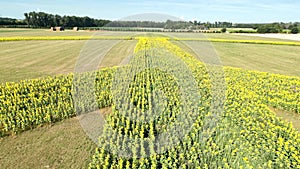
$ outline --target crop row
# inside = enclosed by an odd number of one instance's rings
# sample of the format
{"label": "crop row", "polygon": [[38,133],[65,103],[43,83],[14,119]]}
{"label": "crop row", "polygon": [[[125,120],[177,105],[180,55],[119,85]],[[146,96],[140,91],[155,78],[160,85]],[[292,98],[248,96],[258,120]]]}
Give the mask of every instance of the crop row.
{"label": "crop row", "polygon": [[[167,39],[149,38],[139,39],[135,52],[138,64],[134,62],[126,68],[118,68],[133,70],[127,72],[141,72],[140,65],[145,63],[150,67],[166,64],[170,67],[178,67],[183,78],[188,73],[184,67],[179,67],[178,62],[171,61],[180,58],[188,66],[194,77],[200,98],[197,102],[198,108],[193,111],[185,111],[181,109],[184,99],[176,99],[182,90],[181,85],[174,85],[174,79],[163,72],[165,67],[161,66],[154,70],[144,71],[133,78],[128,74],[122,74],[122,79],[131,81],[129,91],[122,91],[129,97],[122,97],[123,101],[112,102],[113,112],[108,118],[108,124],[103,135],[99,139],[99,146],[89,166],[91,168],[285,168],[300,168],[300,136],[291,125],[280,120],[271,112],[265,103],[272,103],[266,101],[278,96],[281,90],[275,90],[272,97],[265,93],[259,94],[279,86],[277,84],[266,86],[257,84],[250,86],[253,81],[249,81],[239,69],[225,68],[226,80],[226,100],[219,102],[214,102],[224,99],[222,93],[224,87],[216,88],[210,84],[212,79],[217,86],[223,84],[221,78],[212,78],[212,76],[221,77],[220,72],[207,72],[204,65],[196,60],[190,55],[171,43]],[[157,87],[163,91],[168,99],[150,97],[153,92],[150,86],[155,86],[159,83]],[[156,111],[148,111],[149,114],[139,113],[138,108],[142,113],[152,108],[152,104],[164,100],[161,106],[166,108],[163,112]],[[281,104],[288,105],[289,101],[279,97],[277,101]],[[295,92],[286,93],[298,103]],[[176,126],[182,132],[174,133],[170,129]],[[269,82],[279,80],[284,77],[274,76]],[[261,76],[253,72],[246,72],[247,76]],[[161,54],[162,48],[167,49],[171,54],[165,53]],[[142,100],[133,106],[129,106],[135,100]],[[168,137],[160,138],[165,132],[169,132]],[[294,85],[293,80],[282,86]],[[123,109],[121,114],[118,103],[122,103]],[[147,116],[153,117],[150,121],[145,120]],[[189,98],[192,103],[194,97]],[[293,106],[287,109],[294,110]],[[189,129],[184,124],[190,125]],[[138,119],[144,119],[141,123]],[[245,85],[246,81],[251,84]],[[153,116],[158,112],[160,115]],[[180,79],[175,78],[178,83]],[[287,76],[285,80],[290,80]],[[167,84],[163,88],[162,84]],[[189,83],[186,87],[191,87]],[[215,94],[213,90],[218,90]],[[270,78],[269,74],[266,78]]]}
{"label": "crop row", "polygon": [[[61,76],[42,78],[44,79],[27,80],[16,83],[13,82],[0,85],[0,137],[9,134],[16,133],[47,123],[51,123],[65,119],[76,115],[74,110],[72,94],[72,84],[74,84],[73,75],[59,75]],[[97,72],[95,80],[95,88],[97,88],[96,95],[99,108],[110,106],[110,85],[112,74],[115,69],[104,69]],[[79,113],[86,110],[84,109],[90,105],[85,104],[77,111]],[[86,73],[79,76],[82,80],[86,76],[90,76]],[[84,87],[85,83],[77,83],[77,87]]]}

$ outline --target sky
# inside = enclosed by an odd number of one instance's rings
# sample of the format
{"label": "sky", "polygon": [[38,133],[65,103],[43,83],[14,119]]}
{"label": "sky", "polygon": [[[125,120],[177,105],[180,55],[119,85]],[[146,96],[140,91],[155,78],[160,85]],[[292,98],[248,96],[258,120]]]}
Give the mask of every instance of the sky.
{"label": "sky", "polygon": [[116,1],[112,0],[0,0],[0,17],[9,17],[23,19],[25,12],[35,11],[63,15],[87,16],[99,19],[103,19],[116,20],[133,15],[148,13],[166,14],[188,21],[195,20],[204,22],[208,21],[212,22],[217,21],[226,21],[236,23],[256,23],[279,22],[300,22],[300,0],[217,0],[141,0],[137,1],[129,0],[120,0]]}

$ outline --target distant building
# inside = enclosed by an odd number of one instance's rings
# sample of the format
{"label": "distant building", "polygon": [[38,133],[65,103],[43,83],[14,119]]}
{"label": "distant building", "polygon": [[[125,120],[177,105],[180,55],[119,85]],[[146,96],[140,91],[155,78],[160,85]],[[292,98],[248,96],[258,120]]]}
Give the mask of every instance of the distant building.
{"label": "distant building", "polygon": [[50,30],[53,31],[64,31],[64,27],[51,27]]}
{"label": "distant building", "polygon": [[56,31],[64,31],[64,27],[55,27]]}
{"label": "distant building", "polygon": [[80,29],[77,27],[73,27],[73,31],[78,31]]}

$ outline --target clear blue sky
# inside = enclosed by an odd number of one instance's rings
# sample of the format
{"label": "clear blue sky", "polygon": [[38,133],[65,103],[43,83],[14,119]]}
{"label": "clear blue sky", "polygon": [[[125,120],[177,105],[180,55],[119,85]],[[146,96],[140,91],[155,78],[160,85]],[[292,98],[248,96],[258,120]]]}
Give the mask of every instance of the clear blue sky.
{"label": "clear blue sky", "polygon": [[280,21],[285,22],[300,22],[300,0],[197,0],[188,0],[184,1],[180,0],[141,0],[137,1],[129,0],[121,0],[117,1],[109,0],[0,0],[0,16],[3,17],[24,18],[23,13],[33,11],[41,11],[54,14],[67,15],[87,16],[95,18],[108,19],[113,20],[140,13],[162,13],[167,14],[181,18],[185,20],[216,21],[224,21],[248,23],[267,22],[276,22]]}

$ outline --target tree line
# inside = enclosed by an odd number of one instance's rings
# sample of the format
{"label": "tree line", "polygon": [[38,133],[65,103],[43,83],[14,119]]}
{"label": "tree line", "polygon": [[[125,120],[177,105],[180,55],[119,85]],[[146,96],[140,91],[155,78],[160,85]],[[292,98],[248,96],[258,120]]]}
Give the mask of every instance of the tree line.
{"label": "tree line", "polygon": [[280,23],[264,24],[257,27],[257,32],[260,33],[279,33],[283,32],[284,29],[287,29],[291,31],[291,33],[296,34],[299,32],[300,23],[296,22],[294,23]]}
{"label": "tree line", "polygon": [[99,19],[95,19],[85,16],[86,17],[70,16],[62,16],[58,15],[48,14],[44,12],[34,12],[24,13],[25,18],[25,22],[28,26],[33,27],[52,27],[56,26],[71,27],[101,27],[105,25],[111,21],[108,20]]}
{"label": "tree line", "polygon": [[4,18],[0,17],[0,25],[25,25],[27,24],[23,21],[25,20],[20,20],[9,18]]}
{"label": "tree line", "polygon": [[159,28],[176,30],[177,29],[200,30],[208,30],[211,28],[221,28],[226,31],[227,30],[223,28],[253,28],[254,32],[263,33],[280,33],[285,29],[289,29],[293,33],[299,33],[300,22],[290,23],[284,23],[282,22],[266,24],[248,23],[244,24],[244,23],[233,24],[232,22],[203,22],[195,20],[196,21],[174,21],[168,20],[165,22],[143,21],[113,21],[102,19],[97,19],[91,18],[87,16],[83,17],[73,16],[62,16],[55,14],[50,14],[43,12],[34,12],[24,13],[25,19],[21,20],[14,19],[10,18],[0,18],[0,26],[7,25],[14,25],[26,27],[37,28],[46,28],[58,26],[67,27],[113,27],[142,28]]}
{"label": "tree line", "polygon": [[232,27],[233,24],[230,22],[218,22],[212,23],[208,22],[192,21],[176,21],[168,20],[165,22],[143,21],[113,21],[107,24],[106,27],[136,27],[151,28],[155,28],[174,29],[202,29],[217,28],[221,28],[228,27],[226,28]]}

